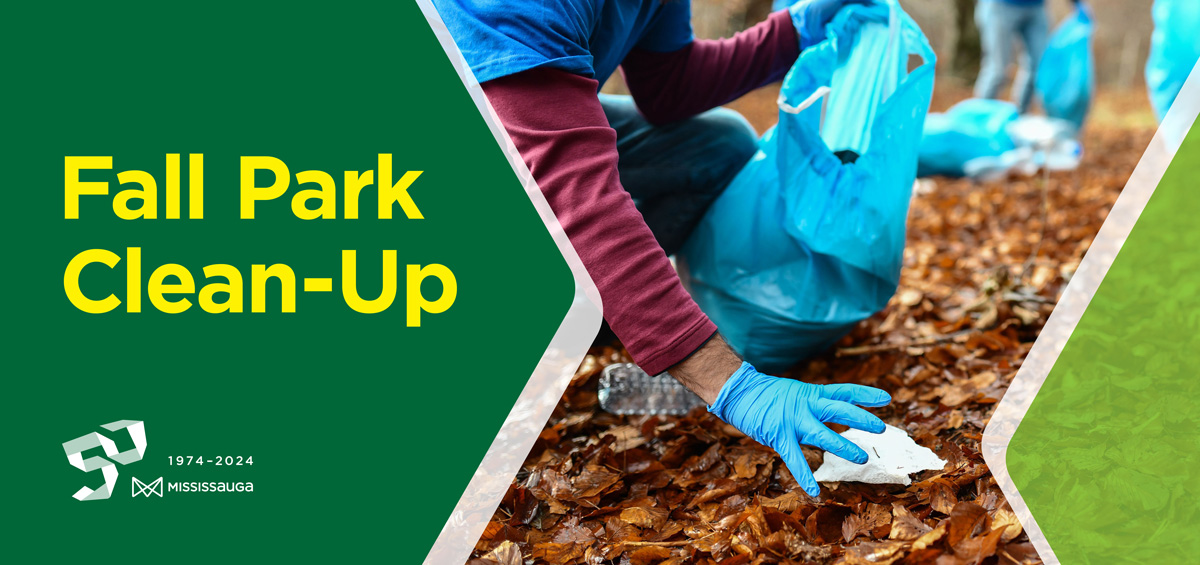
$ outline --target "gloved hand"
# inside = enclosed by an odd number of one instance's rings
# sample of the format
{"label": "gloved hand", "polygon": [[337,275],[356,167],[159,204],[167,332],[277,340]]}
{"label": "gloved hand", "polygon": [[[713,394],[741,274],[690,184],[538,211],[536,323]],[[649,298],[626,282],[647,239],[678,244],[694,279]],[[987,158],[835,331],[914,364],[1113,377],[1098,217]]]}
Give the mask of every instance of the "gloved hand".
{"label": "gloved hand", "polygon": [[872,433],[882,433],[886,425],[879,418],[854,405],[876,407],[888,404],[892,399],[886,392],[870,387],[849,384],[815,385],[761,374],[748,363],[744,363],[722,387],[715,401],[707,408],[710,412],[762,444],[773,448],[782,458],[801,487],[812,496],[817,496],[820,490],[800,448],[800,444],[812,445],[850,461],[861,464],[867,462],[868,454],[850,441],[829,429],[823,422],[837,423]]}
{"label": "gloved hand", "polygon": [[789,10],[795,28],[799,36],[800,49],[804,50],[826,39],[825,27],[844,6],[852,4],[870,5],[873,0],[799,0],[790,6]]}

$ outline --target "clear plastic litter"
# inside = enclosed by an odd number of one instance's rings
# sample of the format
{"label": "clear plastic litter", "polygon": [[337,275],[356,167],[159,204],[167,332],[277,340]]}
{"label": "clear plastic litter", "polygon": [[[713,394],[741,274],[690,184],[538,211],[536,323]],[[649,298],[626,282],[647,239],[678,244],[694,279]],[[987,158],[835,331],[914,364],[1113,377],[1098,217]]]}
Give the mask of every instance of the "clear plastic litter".
{"label": "clear plastic litter", "polygon": [[629,363],[611,364],[605,368],[600,378],[598,394],[601,408],[610,413],[621,415],[684,415],[697,406],[706,406],[705,402],[668,374],[664,373],[654,376],[649,375],[635,364]]}
{"label": "clear plastic litter", "polygon": [[964,164],[964,171],[967,176],[979,180],[994,180],[1013,174],[1032,176],[1043,170],[1053,172],[1074,170],[1080,165],[1083,152],[1081,144],[1075,139],[1076,129],[1073,123],[1064,120],[1039,116],[1024,116],[1006,125],[1006,132],[1016,147],[997,156],[978,157]]}
{"label": "clear plastic litter", "polygon": [[1082,159],[1082,146],[1077,140],[1078,128],[1073,121],[1043,116],[1019,116],[1015,106],[1005,101],[970,99],[956,105],[944,114],[930,114],[925,124],[921,145],[919,175],[965,176],[980,180],[1001,178],[1009,174],[1030,176],[1042,170],[1065,171],[1077,169]]}

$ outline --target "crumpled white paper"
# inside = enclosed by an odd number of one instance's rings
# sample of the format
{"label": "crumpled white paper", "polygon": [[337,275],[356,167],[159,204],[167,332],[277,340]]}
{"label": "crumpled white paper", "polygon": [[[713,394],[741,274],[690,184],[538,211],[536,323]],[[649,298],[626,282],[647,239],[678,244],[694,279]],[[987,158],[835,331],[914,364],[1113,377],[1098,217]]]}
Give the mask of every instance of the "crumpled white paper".
{"label": "crumpled white paper", "polygon": [[941,470],[945,464],[932,450],[918,445],[904,430],[888,425],[882,435],[851,429],[840,434],[863,449],[869,456],[868,462],[861,466],[829,453],[824,454],[824,462],[813,475],[818,482],[857,482],[877,484],[911,484],[910,474],[927,470]]}

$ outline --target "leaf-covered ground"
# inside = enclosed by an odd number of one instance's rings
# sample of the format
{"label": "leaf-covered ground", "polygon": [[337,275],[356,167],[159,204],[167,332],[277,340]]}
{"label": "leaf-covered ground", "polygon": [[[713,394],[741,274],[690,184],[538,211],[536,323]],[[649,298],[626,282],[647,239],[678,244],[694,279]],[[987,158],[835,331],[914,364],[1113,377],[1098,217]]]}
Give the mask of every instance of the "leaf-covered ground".
{"label": "leaf-covered ground", "polygon": [[[475,563],[634,564],[737,563],[1038,563],[1038,558],[978,452],[983,428],[1149,141],[1150,128],[1092,127],[1085,137],[1086,161],[1079,171],[1053,175],[1044,187],[1040,178],[983,183],[938,178],[923,184],[913,199],[902,284],[887,309],[861,324],[831,352],[797,367],[788,376],[816,383],[853,382],[885,388],[895,402],[874,412],[890,424],[901,427],[948,462],[944,470],[919,473],[910,487],[826,483],[818,500],[805,495],[776,454],[699,409],[685,417],[620,417],[599,410],[596,391],[598,375],[605,364],[628,360],[618,344],[595,348],[583,363],[477,545]],[[813,470],[821,463],[820,452],[805,451]]]}

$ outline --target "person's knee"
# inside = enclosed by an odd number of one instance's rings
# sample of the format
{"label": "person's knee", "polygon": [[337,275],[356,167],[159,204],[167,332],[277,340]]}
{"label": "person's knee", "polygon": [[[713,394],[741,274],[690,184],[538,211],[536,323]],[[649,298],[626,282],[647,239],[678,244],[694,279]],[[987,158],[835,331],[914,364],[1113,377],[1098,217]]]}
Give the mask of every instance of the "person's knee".
{"label": "person's knee", "polygon": [[645,120],[640,114],[631,96],[615,95],[600,93],[598,97],[603,111],[611,127],[621,134],[643,126]]}
{"label": "person's knee", "polygon": [[756,131],[740,113],[726,108],[718,108],[697,117],[697,127],[703,131],[706,139],[706,152],[711,155],[710,163],[723,165],[721,175],[733,177],[758,150],[758,137]]}

